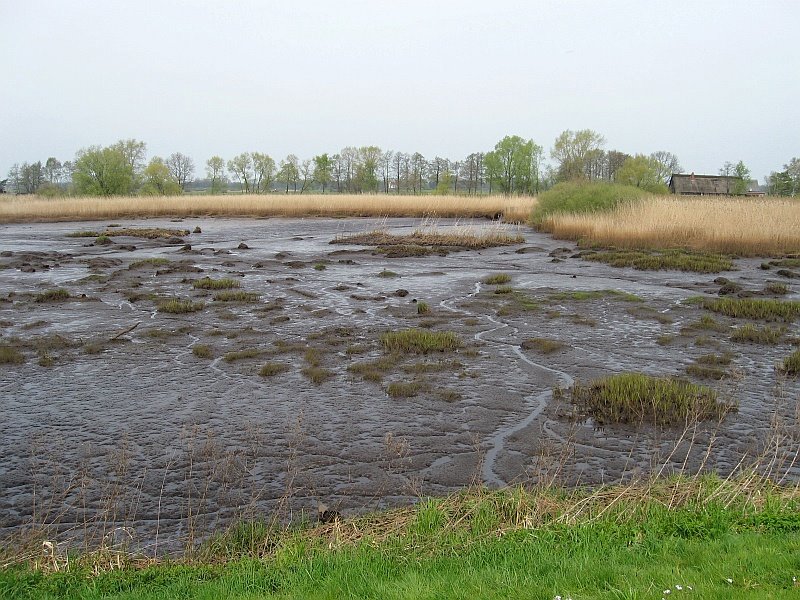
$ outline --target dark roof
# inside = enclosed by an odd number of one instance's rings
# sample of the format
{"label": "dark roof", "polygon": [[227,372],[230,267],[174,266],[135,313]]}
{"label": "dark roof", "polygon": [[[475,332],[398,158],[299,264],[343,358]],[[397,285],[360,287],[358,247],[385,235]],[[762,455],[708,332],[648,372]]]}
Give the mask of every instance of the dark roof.
{"label": "dark roof", "polygon": [[720,195],[728,195],[733,193],[740,178],[733,176],[711,175],[679,174],[672,174],[669,183],[669,187],[672,192],[678,194],[697,194]]}

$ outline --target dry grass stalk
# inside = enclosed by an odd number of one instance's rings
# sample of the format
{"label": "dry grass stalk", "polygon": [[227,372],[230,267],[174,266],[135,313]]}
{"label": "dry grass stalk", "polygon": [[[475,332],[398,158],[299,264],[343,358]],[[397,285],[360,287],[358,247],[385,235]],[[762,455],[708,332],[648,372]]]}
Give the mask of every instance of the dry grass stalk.
{"label": "dry grass stalk", "polygon": [[0,223],[48,221],[86,221],[119,218],[227,216],[250,217],[305,217],[310,216],[333,217],[415,217],[434,216],[446,218],[457,217],[495,218],[502,215],[507,222],[525,222],[537,200],[532,197],[487,196],[483,197],[454,196],[332,195],[243,195],[231,194],[211,196],[131,197],[75,197],[48,199],[28,196],[14,197],[0,201]]}
{"label": "dry grass stalk", "polygon": [[743,256],[782,256],[800,251],[800,202],[791,199],[765,198],[754,199],[719,197],[690,198],[669,196],[662,196],[621,207],[608,213],[583,214],[555,214],[545,219],[542,227],[557,238],[579,240],[589,244],[641,249],[678,248],[727,253]]}

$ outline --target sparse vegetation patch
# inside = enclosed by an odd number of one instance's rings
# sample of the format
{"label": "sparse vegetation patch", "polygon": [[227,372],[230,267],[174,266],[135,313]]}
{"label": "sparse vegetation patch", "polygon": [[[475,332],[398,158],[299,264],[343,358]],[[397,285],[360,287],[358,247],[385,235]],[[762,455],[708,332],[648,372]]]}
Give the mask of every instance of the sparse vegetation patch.
{"label": "sparse vegetation patch", "polygon": [[551,354],[566,347],[567,345],[557,340],[537,337],[529,338],[520,343],[522,348],[528,350],[533,350],[542,354]]}
{"label": "sparse vegetation patch", "polygon": [[791,322],[800,316],[800,301],[785,301],[770,299],[746,298],[741,299],[725,298],[712,299],[703,297],[698,300],[705,309],[734,318],[740,318],[773,321],[778,320]]}
{"label": "sparse vegetation patch", "polygon": [[796,350],[784,360],[779,369],[780,372],[790,376],[796,376],[800,375],[800,350]]}
{"label": "sparse vegetation patch", "polygon": [[25,360],[24,355],[14,348],[9,346],[0,346],[0,364],[22,364]]}
{"label": "sparse vegetation patch", "polygon": [[505,273],[500,273],[487,276],[482,282],[488,285],[496,285],[509,283],[512,279],[510,275]]}
{"label": "sparse vegetation patch", "polygon": [[258,301],[260,294],[238,290],[225,290],[215,294],[213,298],[215,302],[253,302]]}
{"label": "sparse vegetation patch", "polygon": [[261,349],[255,348],[246,348],[246,349],[235,351],[231,351],[224,354],[223,359],[227,362],[232,362],[240,360],[249,359],[259,357],[263,353]]}
{"label": "sparse vegetation patch", "polygon": [[783,337],[786,332],[786,327],[782,326],[775,327],[767,325],[759,327],[751,323],[746,323],[740,327],[736,328],[731,336],[731,340],[735,342],[746,342],[760,344],[777,344]]}
{"label": "sparse vegetation patch", "polygon": [[199,358],[212,358],[213,354],[211,347],[207,345],[201,344],[197,344],[192,347],[192,351],[194,355]]}
{"label": "sparse vegetation patch", "polygon": [[203,302],[194,302],[190,300],[173,299],[163,301],[158,304],[158,309],[160,312],[176,314],[192,313],[202,310],[205,306]]}
{"label": "sparse vegetation patch", "polygon": [[289,365],[285,363],[275,362],[268,362],[263,365],[259,371],[259,375],[262,377],[270,377],[286,372],[290,369]]}
{"label": "sparse vegetation patch", "polygon": [[717,254],[697,253],[677,249],[664,251],[609,250],[582,252],[581,258],[591,261],[601,262],[614,267],[629,267],[639,270],[673,270],[706,273],[715,273],[734,269],[733,262],[729,257]]}
{"label": "sparse vegetation patch", "polygon": [[238,288],[241,286],[240,282],[234,279],[230,278],[212,279],[208,277],[205,277],[194,281],[192,285],[195,289],[216,290],[220,290]]}
{"label": "sparse vegetation patch", "polygon": [[422,382],[414,380],[410,382],[392,382],[387,386],[386,391],[389,396],[393,398],[406,398],[415,396],[426,387]]}
{"label": "sparse vegetation patch", "polygon": [[160,257],[152,257],[132,262],[128,268],[131,269],[137,269],[147,267],[159,267],[168,265],[170,262],[168,259]]}
{"label": "sparse vegetation patch", "polygon": [[65,300],[70,298],[70,294],[67,290],[60,288],[55,288],[57,289],[48,290],[44,292],[37,294],[34,299],[35,302],[40,303],[53,302]]}

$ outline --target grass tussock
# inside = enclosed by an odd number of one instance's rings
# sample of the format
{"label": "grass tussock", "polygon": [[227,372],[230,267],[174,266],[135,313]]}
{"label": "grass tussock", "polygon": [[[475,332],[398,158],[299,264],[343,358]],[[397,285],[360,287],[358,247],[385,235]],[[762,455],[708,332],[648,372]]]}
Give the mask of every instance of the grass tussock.
{"label": "grass tussock", "polygon": [[248,195],[230,194],[217,196],[138,197],[133,200],[129,197],[100,198],[88,197],[50,199],[27,196],[14,197],[0,203],[0,223],[103,220],[117,218],[237,216],[242,217],[301,217],[305,216],[340,217],[395,217],[494,218],[500,215],[508,222],[525,222],[537,199],[530,197],[487,196],[483,197],[418,195],[414,196],[374,195],[294,195],[288,203],[286,195]]}
{"label": "grass tussock", "polygon": [[744,298],[740,299],[726,298],[707,298],[703,297],[696,300],[703,308],[729,317],[759,320],[792,322],[800,316],[800,301],[784,301],[772,299]]}
{"label": "grass tussock", "polygon": [[40,293],[35,296],[34,301],[38,303],[42,303],[62,301],[70,298],[70,294],[67,290],[60,288],[56,288]]}
{"label": "grass tussock", "polygon": [[223,359],[227,362],[232,362],[259,357],[264,352],[257,348],[247,348],[242,350],[228,352],[223,355]]}
{"label": "grass tussock", "polygon": [[0,364],[21,364],[25,362],[25,358],[24,355],[14,348],[9,346],[0,346]]}
{"label": "grass tussock", "polygon": [[314,385],[320,385],[334,376],[334,372],[328,369],[322,367],[309,365],[301,369],[301,373],[311,381]]}
{"label": "grass tussock", "polygon": [[729,257],[718,254],[691,252],[678,249],[662,251],[616,250],[606,250],[581,253],[581,258],[591,261],[600,262],[619,268],[629,267],[638,270],[673,270],[704,273],[716,273],[735,269],[733,263]]}
{"label": "grass tussock", "polygon": [[261,367],[258,374],[262,377],[272,377],[286,372],[290,369],[289,365],[285,363],[275,362],[268,362]]}
{"label": "grass tussock", "polygon": [[418,354],[425,354],[433,352],[455,351],[463,346],[462,340],[456,333],[448,331],[431,331],[419,328],[413,328],[404,330],[388,332],[381,335],[380,340],[385,350],[390,353],[407,354],[411,353]]}
{"label": "grass tussock", "polygon": [[213,357],[213,353],[211,347],[207,345],[201,344],[197,344],[192,347],[193,355],[199,358],[209,359]]}
{"label": "grass tussock", "polygon": [[429,314],[431,311],[430,307],[427,303],[423,301],[419,301],[416,305],[416,310],[419,315]]}
{"label": "grass tussock", "polygon": [[490,275],[483,279],[483,283],[489,285],[495,285],[506,284],[511,282],[512,278],[509,274],[503,273],[499,273]]}
{"label": "grass tussock", "polygon": [[529,350],[533,350],[541,354],[551,354],[565,348],[567,345],[557,340],[545,338],[535,337],[524,340],[521,344],[522,349]]}
{"label": "grass tussock", "polygon": [[787,330],[785,326],[774,327],[767,325],[763,327],[759,327],[751,323],[746,323],[743,326],[736,328],[731,336],[731,341],[738,342],[751,343],[769,345],[776,344],[781,341]]}
{"label": "grass tussock", "polygon": [[695,420],[720,419],[735,408],[720,401],[717,392],[707,387],[697,385],[684,380],[665,377],[653,377],[637,373],[625,373],[597,380],[585,386],[577,384],[572,389],[572,401],[581,412],[593,418],[599,423],[648,423],[664,425],[681,425]]}
{"label": "grass tussock", "polygon": [[205,305],[203,302],[194,302],[190,300],[174,299],[163,301],[158,304],[158,311],[160,312],[174,314],[183,314],[197,312],[203,309]]}
{"label": "grass tussock", "polygon": [[549,296],[550,300],[555,301],[559,301],[570,300],[579,302],[609,298],[618,299],[627,302],[643,302],[642,298],[633,294],[618,290],[608,289],[602,290],[589,290],[567,291],[554,293]]}
{"label": "grass tussock", "polygon": [[718,197],[691,198],[671,196],[659,196],[628,204],[622,203],[609,212],[588,214],[550,213],[541,220],[541,227],[559,239],[577,240],[586,245],[634,249],[666,249],[679,248],[698,251],[743,256],[783,256],[797,252],[800,247],[800,204],[796,200],[779,198],[740,198]]}
{"label": "grass tussock", "polygon": [[427,387],[420,381],[415,380],[408,382],[392,382],[387,386],[386,391],[389,396],[393,398],[406,398],[413,397],[417,395]]}
{"label": "grass tussock", "polygon": [[130,263],[128,268],[132,270],[141,268],[150,267],[159,267],[168,265],[171,262],[168,259],[160,257],[152,257],[144,259],[135,261]]}
{"label": "grass tussock", "polygon": [[794,377],[800,375],[800,350],[796,350],[783,361],[779,368],[779,371],[784,374]]}
{"label": "grass tussock", "polygon": [[192,285],[195,289],[214,290],[220,290],[238,288],[241,286],[240,282],[234,279],[230,278],[212,279],[208,277],[204,277],[194,281]]}
{"label": "grass tussock", "polygon": [[255,302],[259,300],[260,296],[259,294],[251,292],[247,292],[240,290],[224,290],[215,294],[213,298],[215,302]]}

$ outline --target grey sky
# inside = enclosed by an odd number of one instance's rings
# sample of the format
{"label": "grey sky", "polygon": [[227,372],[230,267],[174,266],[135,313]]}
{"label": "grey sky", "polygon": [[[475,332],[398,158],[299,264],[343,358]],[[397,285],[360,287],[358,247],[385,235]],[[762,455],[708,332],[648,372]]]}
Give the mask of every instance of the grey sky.
{"label": "grey sky", "polygon": [[473,151],[488,150],[507,133],[530,137],[548,149],[562,130],[592,128],[607,137],[607,148],[633,153],[666,150],[676,153],[687,171],[715,173],[723,162],[743,160],[759,179],[800,153],[800,45],[797,41],[800,7],[798,0],[590,1],[444,1],[312,0],[272,1],[0,0],[0,69],[3,85],[0,94],[0,176],[15,162],[72,158],[79,148],[133,137],[147,142],[149,156],[181,151],[194,157],[199,169],[213,153],[229,158],[243,151],[263,151],[279,160],[291,152],[303,158],[349,145],[366,145],[458,159]]}

